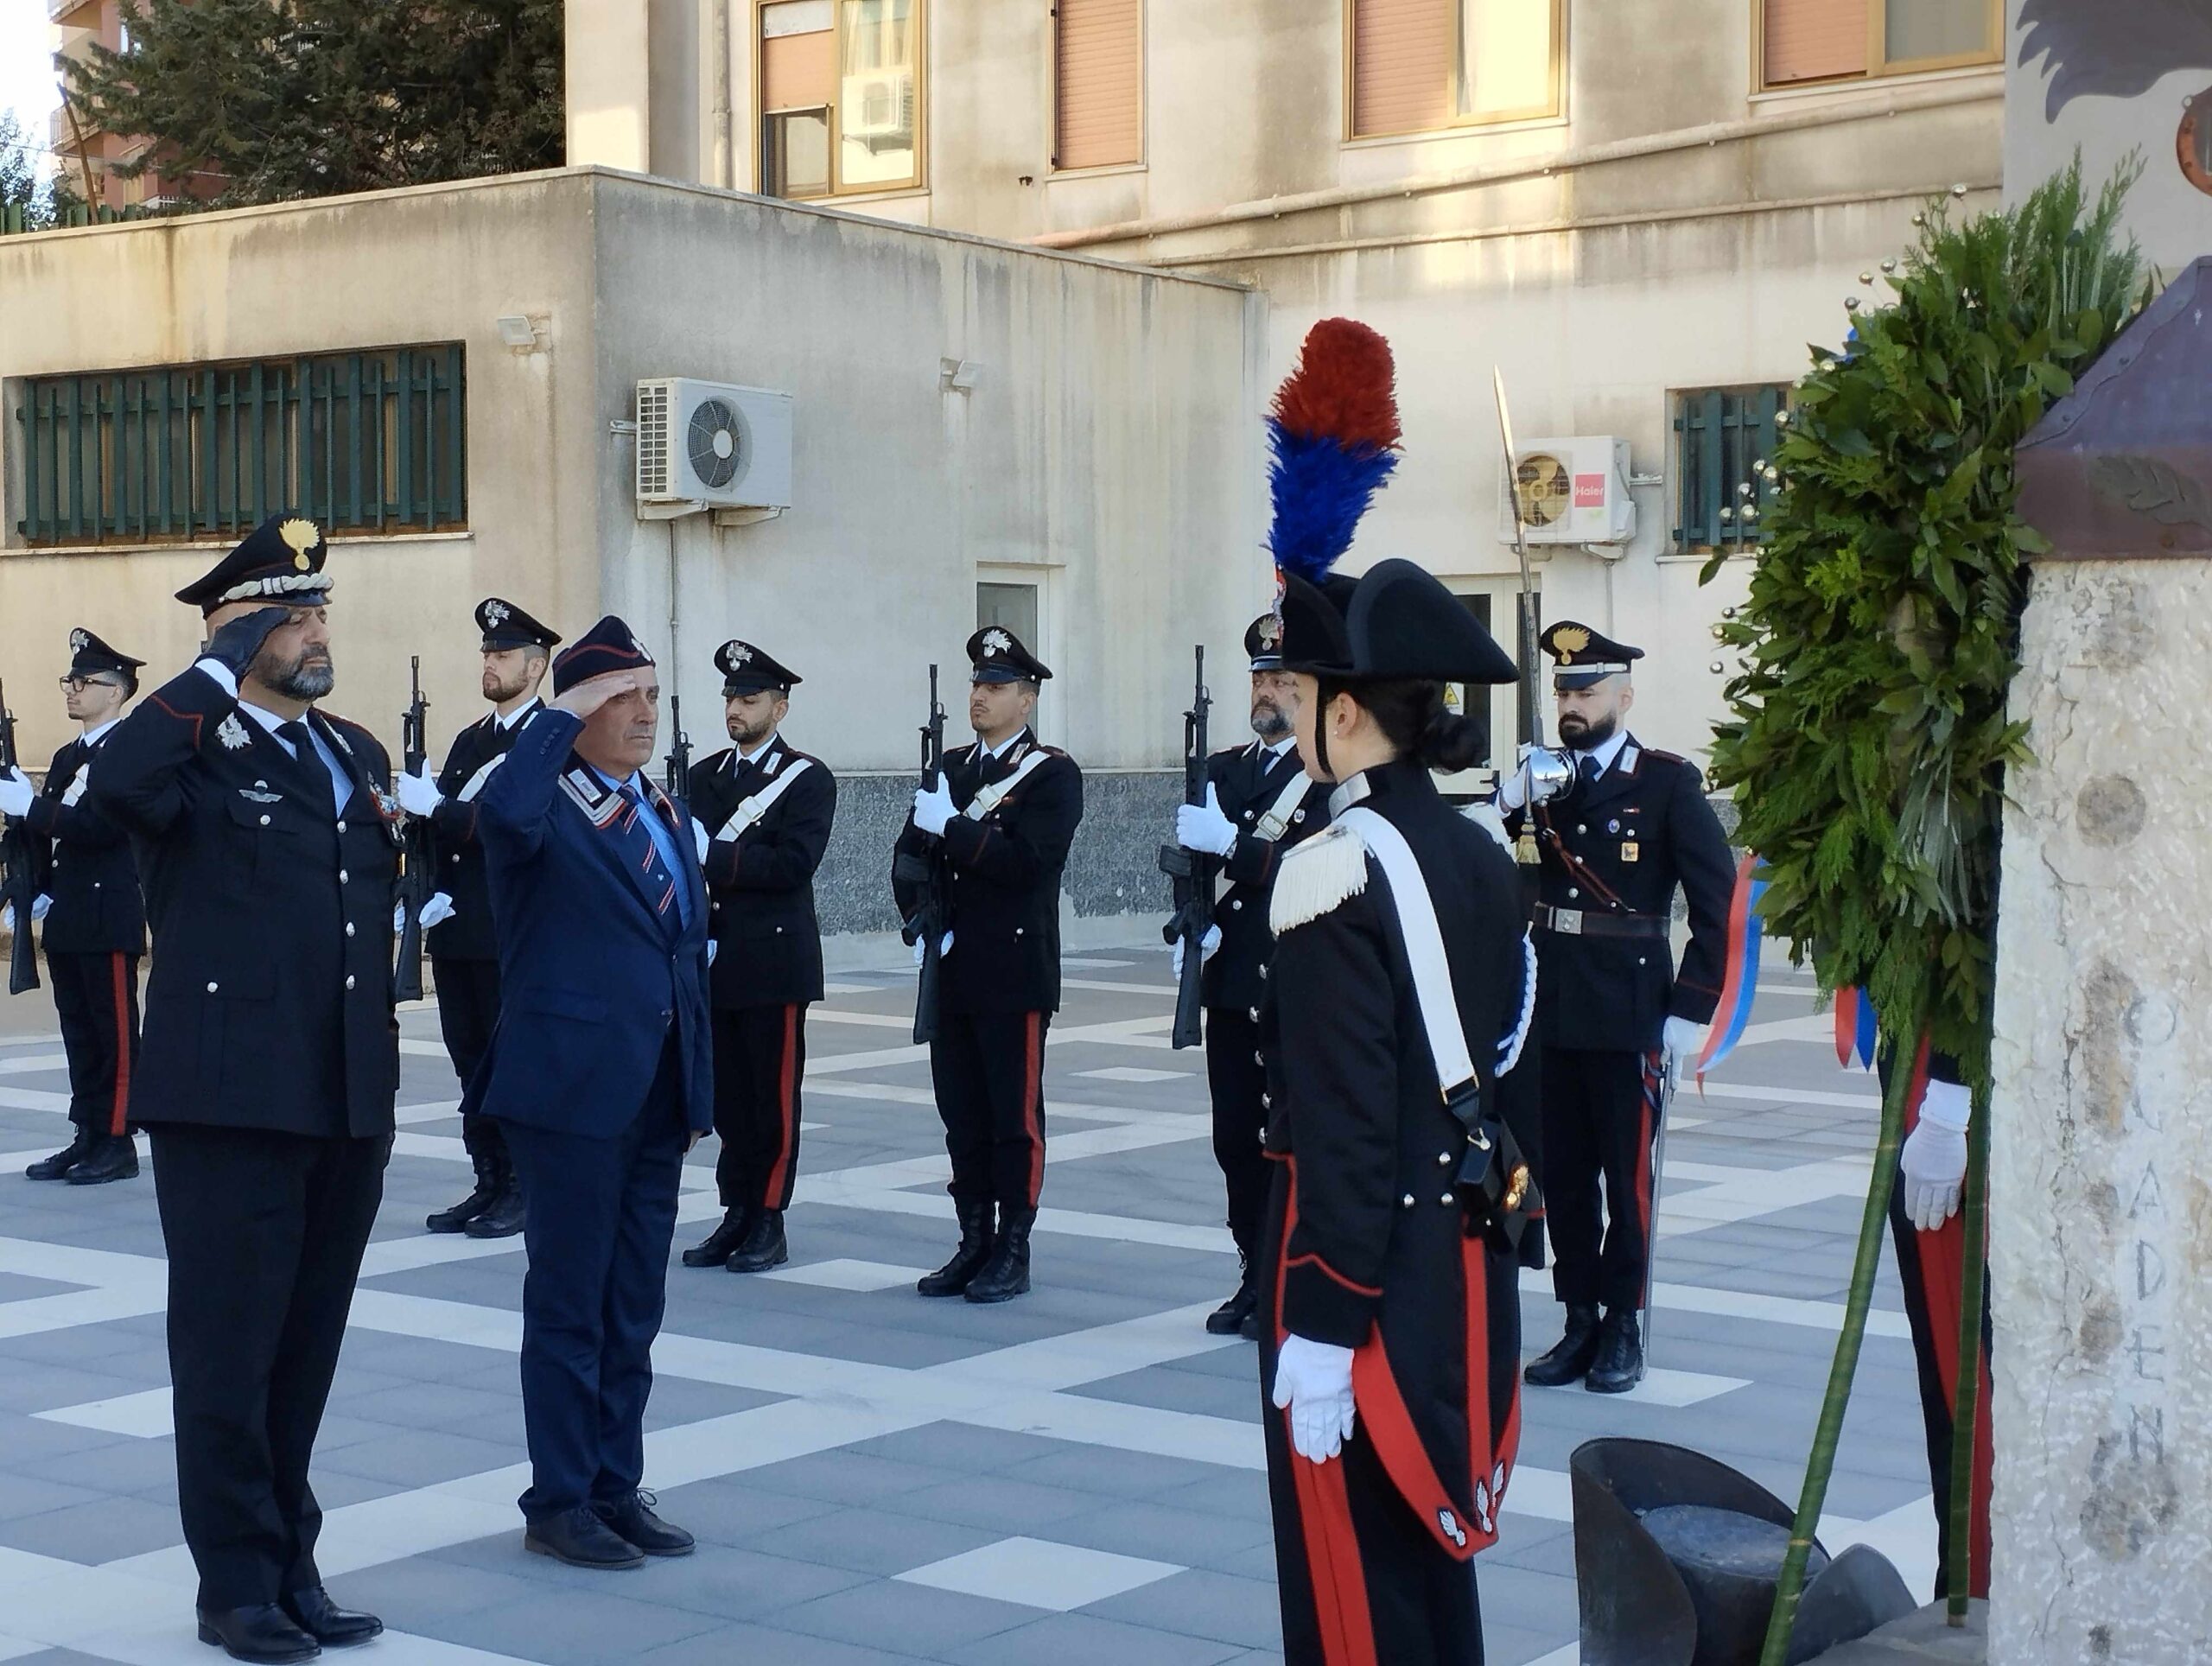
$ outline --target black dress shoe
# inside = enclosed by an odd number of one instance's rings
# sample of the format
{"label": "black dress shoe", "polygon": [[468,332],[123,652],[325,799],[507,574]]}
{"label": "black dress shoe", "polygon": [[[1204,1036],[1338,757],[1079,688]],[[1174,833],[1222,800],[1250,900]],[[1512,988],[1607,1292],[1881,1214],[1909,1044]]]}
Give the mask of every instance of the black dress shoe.
{"label": "black dress shoe", "polygon": [[1560,1342],[1524,1368],[1523,1381],[1535,1387],[1559,1387],[1573,1382],[1586,1375],[1598,1354],[1599,1344],[1599,1311],[1594,1305],[1569,1304],[1565,1328]]}
{"label": "black dress shoe", "polygon": [[499,1239],[522,1233],[524,1224],[524,1205],[519,1187],[512,1180],[503,1186],[488,1206],[464,1225],[464,1235],[476,1239]]}
{"label": "black dress shoe", "polygon": [[72,1186],[98,1185],[136,1177],[139,1173],[139,1163],[134,1139],[127,1135],[95,1137],[89,1153],[68,1172],[65,1182]]}
{"label": "black dress shoe", "polygon": [[592,1507],[601,1521],[623,1540],[650,1556],[679,1556],[691,1554],[696,1547],[695,1536],[661,1519],[652,1508],[658,1501],[651,1492],[636,1491],[620,1500],[595,1502]]}
{"label": "black dress shoe", "polygon": [[71,1143],[62,1150],[29,1165],[25,1172],[29,1180],[48,1181],[64,1180],[88,1153],[96,1137],[81,1127],[74,1131]]}
{"label": "black dress shoe", "polygon": [[1609,1310],[1601,1326],[1597,1356],[1585,1379],[1584,1387],[1592,1393],[1618,1394],[1634,1388],[1646,1372],[1637,1318],[1635,1311]]}
{"label": "black dress shoe", "polygon": [[529,1552],[551,1556],[569,1565],[593,1569],[620,1569],[642,1566],[645,1553],[613,1531],[590,1504],[585,1504],[527,1523],[524,1544]]}
{"label": "black dress shoe", "polygon": [[762,1210],[741,1243],[729,1255],[725,1264],[732,1273],[753,1273],[765,1270],[787,1262],[788,1254],[781,1211]]}
{"label": "black dress shoe", "polygon": [[742,1205],[728,1207],[722,1219],[709,1235],[696,1245],[683,1250],[681,1258],[683,1266],[696,1269],[723,1265],[745,1240],[751,1229],[753,1211]]}
{"label": "black dress shoe", "polygon": [[498,1195],[499,1187],[488,1175],[480,1173],[474,1187],[467,1196],[451,1207],[432,1213],[425,1218],[426,1230],[435,1234],[452,1234],[462,1232],[468,1223],[480,1216]]}
{"label": "black dress shoe", "polygon": [[957,1205],[961,1230],[960,1243],[950,1259],[940,1269],[918,1280],[917,1291],[926,1297],[949,1297],[963,1294],[969,1284],[990,1258],[994,1246],[994,1207],[990,1203]]}
{"label": "black dress shoe", "polygon": [[1244,1265],[1239,1286],[1229,1299],[1207,1317],[1204,1326],[1208,1334],[1224,1335],[1241,1334],[1245,1319],[1256,1313],[1258,1298],[1256,1279],[1249,1261]]}
{"label": "black dress shoe", "polygon": [[370,1613],[338,1608],[323,1587],[317,1585],[289,1594],[283,1599],[283,1611],[319,1643],[326,1647],[342,1648],[364,1644],[381,1634],[385,1628],[380,1618]]}
{"label": "black dress shoe", "polygon": [[1237,1333],[1244,1339],[1258,1343],[1262,1337],[1262,1323],[1257,1307],[1240,1321]]}
{"label": "black dress shoe", "polygon": [[1030,1290],[1030,1235],[1036,1211],[1007,1210],[990,1258],[967,1285],[963,1294],[969,1302],[982,1304],[1003,1302]]}
{"label": "black dress shoe", "polygon": [[245,1662],[278,1663],[313,1660],[321,1650],[315,1637],[300,1626],[277,1604],[270,1603],[218,1612],[202,1607],[197,1610],[198,1637],[204,1644],[222,1647],[231,1657]]}

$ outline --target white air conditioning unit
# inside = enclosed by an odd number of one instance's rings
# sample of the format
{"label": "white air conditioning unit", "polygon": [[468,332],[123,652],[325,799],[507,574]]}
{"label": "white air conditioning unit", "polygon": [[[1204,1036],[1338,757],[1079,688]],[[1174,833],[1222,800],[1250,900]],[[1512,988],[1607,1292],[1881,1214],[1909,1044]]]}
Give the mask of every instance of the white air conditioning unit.
{"label": "white air conditioning unit", "polygon": [[1630,453],[1626,440],[1606,436],[1526,441],[1516,451],[1512,479],[1504,481],[1499,499],[1498,537],[1508,544],[1515,540],[1514,498],[1517,497],[1524,536],[1530,545],[1626,544],[1635,535],[1636,512],[1629,486]]}
{"label": "white air conditioning unit", "polygon": [[844,137],[868,140],[905,137],[912,132],[913,73],[909,67],[846,77],[842,84],[839,130]]}
{"label": "white air conditioning unit", "polygon": [[792,399],[789,393],[678,378],[640,380],[636,390],[636,499],[640,509],[784,509],[791,504]]}

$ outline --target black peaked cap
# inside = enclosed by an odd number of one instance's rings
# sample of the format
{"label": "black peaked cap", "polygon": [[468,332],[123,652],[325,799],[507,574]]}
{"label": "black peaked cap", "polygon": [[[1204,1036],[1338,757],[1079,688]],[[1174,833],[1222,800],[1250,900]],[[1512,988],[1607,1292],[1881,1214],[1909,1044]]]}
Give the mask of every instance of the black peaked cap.
{"label": "black peaked cap", "polygon": [[327,550],[322,530],[310,518],[289,513],[270,517],[251,532],[201,578],[175,593],[177,600],[200,607],[204,616],[231,602],[262,600],[273,605],[319,606],[327,601],[332,587],[323,570]]}
{"label": "black peaked cap", "polygon": [[1284,576],[1282,664],[1287,669],[1341,681],[1403,679],[1501,685],[1516,680],[1515,665],[1466,606],[1427,570],[1408,561],[1395,558],[1382,561],[1357,579],[1332,575],[1318,586],[1291,574]]}
{"label": "black peaked cap", "polygon": [[72,654],[69,676],[81,677],[115,672],[134,673],[144,664],[143,661],[118,652],[86,628],[73,628],[68,639]]}
{"label": "black peaked cap", "polygon": [[724,677],[724,695],[726,698],[770,690],[786,694],[804,679],[756,646],[734,638],[721,645],[713,659]]}
{"label": "black peaked cap", "polygon": [[612,614],[603,617],[554,660],[551,674],[556,696],[597,675],[650,666],[656,662],[625,621]]}
{"label": "black peaked cap", "polygon": [[532,646],[550,650],[562,642],[563,637],[517,605],[499,597],[489,597],[478,604],[474,615],[482,636],[482,649],[487,652]]}
{"label": "black peaked cap", "polygon": [[995,625],[977,631],[969,639],[965,649],[973,668],[971,682],[1047,681],[1052,674],[1010,631]]}

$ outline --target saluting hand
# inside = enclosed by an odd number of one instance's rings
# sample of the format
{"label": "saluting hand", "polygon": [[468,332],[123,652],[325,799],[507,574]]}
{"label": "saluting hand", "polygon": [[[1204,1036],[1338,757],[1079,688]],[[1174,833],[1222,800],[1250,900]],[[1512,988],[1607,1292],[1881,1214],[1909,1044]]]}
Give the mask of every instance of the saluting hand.
{"label": "saluting hand", "polygon": [[607,703],[635,690],[641,684],[636,671],[622,670],[602,673],[582,681],[547,702],[549,708],[566,712],[586,720]]}
{"label": "saluting hand", "polygon": [[234,678],[242,678],[257,658],[270,635],[287,622],[292,611],[285,606],[270,606],[232,618],[212,635],[200,657],[215,661],[230,671]]}

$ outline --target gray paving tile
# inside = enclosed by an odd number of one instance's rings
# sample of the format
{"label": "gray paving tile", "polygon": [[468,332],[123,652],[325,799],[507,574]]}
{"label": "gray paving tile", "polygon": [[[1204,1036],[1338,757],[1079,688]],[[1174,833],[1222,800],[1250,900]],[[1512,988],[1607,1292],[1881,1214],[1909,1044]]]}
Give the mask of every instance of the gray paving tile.
{"label": "gray paving tile", "polygon": [[0,1521],[0,1544],[91,1566],[158,1548],[178,1541],[181,1534],[175,1510],[137,1497],[107,1497],[38,1514]]}
{"label": "gray paving tile", "polygon": [[795,1523],[753,1542],[782,1556],[878,1575],[893,1574],[977,1548],[1007,1536],[1008,1529],[932,1521],[890,1510],[841,1510]]}
{"label": "gray paving tile", "polygon": [[607,1588],[606,1582],[620,1580],[634,1590],[644,1570],[594,1575],[602,1584],[590,1590],[538,1589],[524,1599],[494,1607],[456,1612],[442,1617],[429,1633],[443,1640],[556,1666],[595,1666],[714,1630],[717,1622],[713,1615],[654,1602]]}
{"label": "gray paving tile", "polygon": [[899,1502],[901,1510],[924,1518],[992,1529],[1002,1535],[1032,1533],[1086,1510],[1096,1502],[1087,1495],[1001,1477],[982,1476],[905,1494]]}
{"label": "gray paving tile", "polygon": [[1035,1621],[1034,1609],[959,1593],[878,1580],[779,1611],[772,1618],[776,1628],[874,1647],[897,1644],[936,1658],[952,1650]]}
{"label": "gray paving tile", "polygon": [[1274,1586],[1196,1567],[1189,1571],[1097,1605],[1087,1611],[1098,1616],[1251,1648],[1281,1647],[1281,1615]]}
{"label": "gray paving tile", "polygon": [[727,1546],[703,1542],[695,1555],[644,1570],[652,1578],[648,1594],[652,1600],[726,1618],[759,1620],[793,1604],[827,1596],[869,1581],[871,1574]]}
{"label": "gray paving tile", "polygon": [[725,1625],[691,1638],[656,1649],[634,1657],[636,1666],[734,1666],[734,1663],[759,1663],[759,1666],[906,1666],[922,1656],[752,1625]]}
{"label": "gray paving tile", "polygon": [[1055,1615],[949,1651],[945,1658],[965,1666],[1217,1666],[1241,1652],[1236,1646],[1119,1622],[1081,1612]]}

